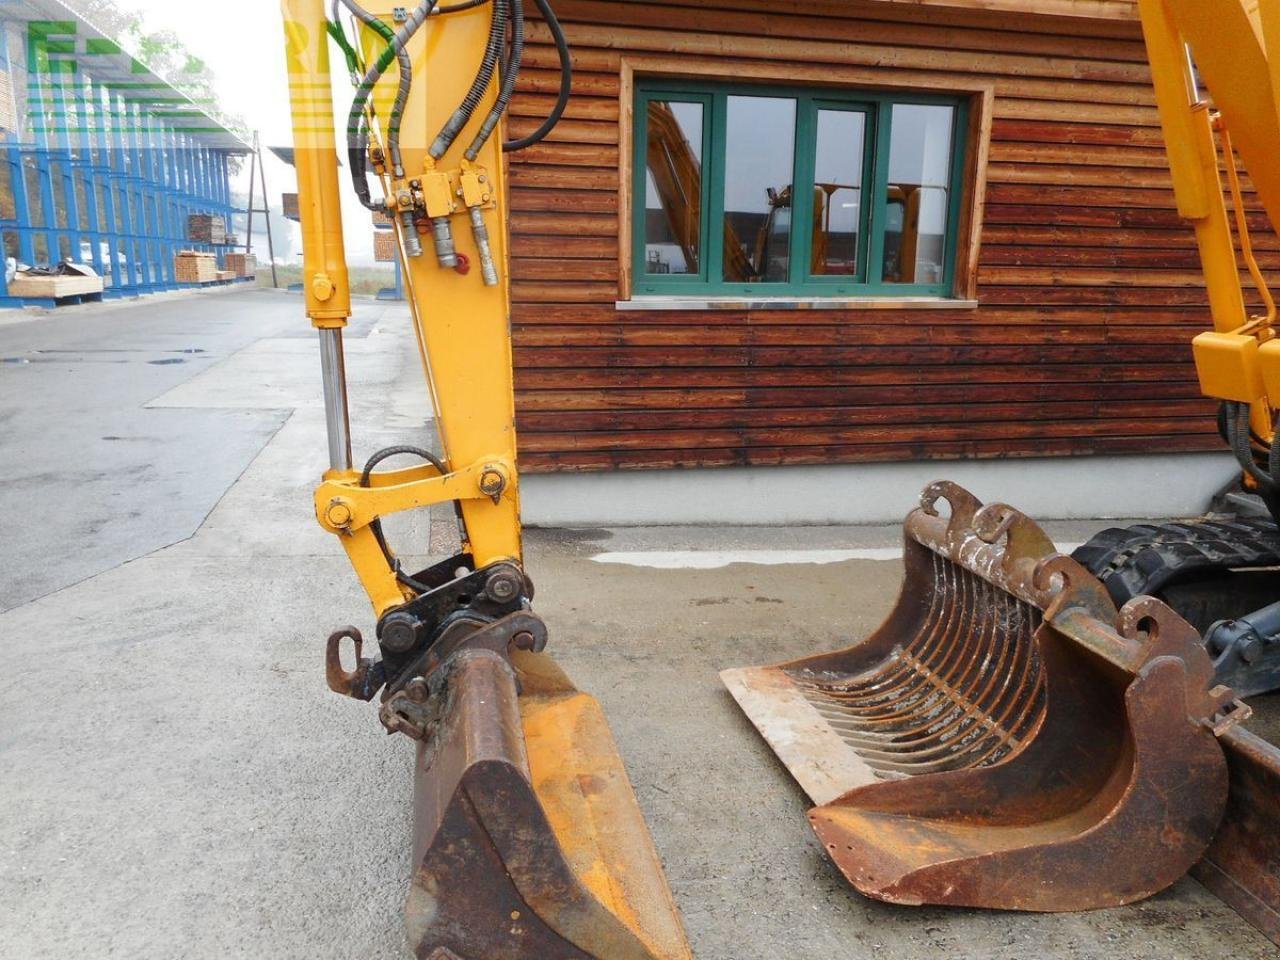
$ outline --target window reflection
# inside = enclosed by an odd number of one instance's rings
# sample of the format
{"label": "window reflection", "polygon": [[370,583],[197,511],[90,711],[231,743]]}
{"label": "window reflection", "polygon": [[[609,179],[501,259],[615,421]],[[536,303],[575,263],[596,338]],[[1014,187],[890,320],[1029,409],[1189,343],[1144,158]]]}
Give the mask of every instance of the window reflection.
{"label": "window reflection", "polygon": [[703,142],[703,104],[657,100],[648,102],[647,175],[645,213],[645,269],[647,274],[696,274],[700,271],[701,253],[700,245]]}
{"label": "window reflection", "polygon": [[883,278],[885,282],[934,284],[942,282],[945,276],[947,215],[949,207],[949,189],[955,109],[950,106],[912,105],[893,105],[890,145]]}
{"label": "window reflection", "polygon": [[790,270],[790,235],[796,113],[796,100],[783,98],[728,96],[727,101],[724,202],[725,209],[724,279],[728,282],[787,282]]}
{"label": "window reflection", "polygon": [[865,134],[865,113],[831,110],[819,110],[817,114],[813,226],[811,270],[814,275],[854,276],[857,272],[862,205],[862,186]]}

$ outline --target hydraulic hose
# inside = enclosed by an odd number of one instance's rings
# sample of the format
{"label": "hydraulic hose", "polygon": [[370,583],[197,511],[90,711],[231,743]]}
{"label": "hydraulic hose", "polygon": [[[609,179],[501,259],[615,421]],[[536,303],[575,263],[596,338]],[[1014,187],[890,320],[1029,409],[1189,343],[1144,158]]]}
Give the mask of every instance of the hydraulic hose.
{"label": "hydraulic hose", "polygon": [[563,116],[571,94],[573,70],[571,54],[563,28],[551,7],[549,0],[534,0],[552,35],[557,48],[560,62],[561,84],[556,104],[548,117],[534,132],[523,138],[507,141],[503,147],[505,151],[510,152],[521,150],[541,142],[554,128]]}
{"label": "hydraulic hose", "polygon": [[396,178],[405,176],[400,148],[400,130],[412,83],[412,58],[402,45],[397,49],[395,43],[395,33],[378,17],[370,13],[353,0],[334,0],[342,3],[358,19],[374,30],[394,49],[399,68],[399,86],[388,129],[388,151]]}
{"label": "hydraulic hose", "polygon": [[[429,451],[418,447],[401,445],[390,447],[377,452],[366,462],[360,478],[361,487],[369,487],[374,469],[382,462],[395,456],[406,455],[418,457],[435,467],[442,476],[448,473],[447,467],[442,459]],[[421,593],[427,592],[430,588],[404,573],[398,560],[394,559],[385,538],[381,522],[377,519],[370,526],[385,557],[394,570],[398,580]],[[463,515],[460,503],[454,502],[455,512],[461,524]]]}
{"label": "hydraulic hose", "polygon": [[[408,42],[425,21],[436,4],[436,0],[423,0],[408,17],[404,26],[392,36],[387,49],[361,80],[348,119],[348,149],[356,192],[365,206],[371,210],[384,211],[384,207],[371,202],[367,182],[365,181],[367,136],[365,129],[365,116],[369,100],[377,84],[390,66],[404,52]],[[358,16],[365,12],[352,0],[340,0]]]}
{"label": "hydraulic hose", "polygon": [[335,16],[327,25],[328,32],[341,49],[353,83],[359,82],[359,65],[357,55],[341,25],[336,16],[338,0],[334,0]]}
{"label": "hydraulic hose", "polygon": [[[498,97],[465,155],[468,160],[474,161],[507,111],[521,68],[525,45],[525,20],[522,0],[510,0],[511,49],[502,66],[502,81]],[[494,0],[499,4],[507,0]]]}
{"label": "hydraulic hose", "polygon": [[359,109],[353,104],[353,117],[363,118],[369,97],[393,59],[399,62],[400,81],[397,96],[388,128],[388,150],[395,176],[399,178],[405,175],[400,147],[400,134],[403,117],[412,85],[412,60],[406,48],[409,41],[426,20],[436,5],[437,0],[424,0],[409,14],[403,27],[388,37],[389,28],[378,18],[364,10],[355,0],[340,0],[352,13],[388,40],[388,49],[364,78],[356,98]]}
{"label": "hydraulic hose", "polygon": [[492,1],[490,0],[467,0],[465,2],[439,7],[435,10],[435,15],[446,15],[473,9]]}
{"label": "hydraulic hose", "polygon": [[1228,402],[1226,423],[1228,427],[1228,438],[1233,453],[1242,469],[1266,491],[1273,492],[1277,486],[1280,473],[1277,469],[1280,464],[1280,430],[1270,446],[1268,457],[1268,470],[1262,469],[1255,460],[1251,441],[1250,420],[1250,406],[1246,403]]}
{"label": "hydraulic hose", "polygon": [[506,29],[509,10],[506,0],[494,0],[488,42],[477,75],[462,102],[444,125],[429,150],[429,155],[436,160],[441,159],[470,120],[492,81],[501,57],[506,38]]}

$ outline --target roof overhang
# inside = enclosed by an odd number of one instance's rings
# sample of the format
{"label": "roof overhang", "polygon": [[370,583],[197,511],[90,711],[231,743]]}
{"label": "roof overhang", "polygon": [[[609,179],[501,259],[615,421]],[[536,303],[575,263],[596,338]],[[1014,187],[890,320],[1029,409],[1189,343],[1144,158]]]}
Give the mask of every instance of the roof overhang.
{"label": "roof overhang", "polygon": [[[224,119],[215,116],[213,111],[153,72],[122,48],[116,40],[59,0],[23,0],[17,4],[0,2],[0,21],[24,24],[29,37],[32,23],[48,34],[51,60],[74,60],[75,70],[132,102],[140,104],[175,130],[188,135],[205,146],[230,152],[245,153],[251,150],[248,131],[236,129]],[[59,32],[66,23],[74,27],[68,32]]]}

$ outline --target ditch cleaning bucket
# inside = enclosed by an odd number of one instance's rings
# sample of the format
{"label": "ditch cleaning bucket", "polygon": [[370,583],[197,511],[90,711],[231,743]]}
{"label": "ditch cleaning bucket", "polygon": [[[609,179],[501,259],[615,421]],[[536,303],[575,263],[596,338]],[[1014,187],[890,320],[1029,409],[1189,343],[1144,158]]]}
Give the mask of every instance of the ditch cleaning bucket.
{"label": "ditch cleaning bucket", "polygon": [[657,854],[602,711],[595,699],[578,691],[548,656],[507,645],[506,638],[520,636],[532,614],[518,614],[473,635],[467,648],[446,659],[438,673],[440,712],[427,720],[415,763],[414,874],[405,912],[409,940],[422,960],[513,960],[539,956],[561,960],[693,960]]}
{"label": "ditch cleaning bucket", "polygon": [[1008,505],[983,505],[955,484],[940,482],[928,487],[905,525],[905,582],[895,609],[873,636],[843,650],[774,666],[724,671],[723,680],[739,704],[817,806],[808,815],[829,856],[862,894],[889,902],[1066,912],[1118,905],[1148,897],[1176,881],[1201,857],[1222,817],[1227,795],[1227,769],[1217,738],[1249,712],[1227,688],[1213,686],[1213,668],[1196,631],[1159,601],[1139,596],[1118,611],[1103,586],[1075,561],[1058,553],[1040,527]]}

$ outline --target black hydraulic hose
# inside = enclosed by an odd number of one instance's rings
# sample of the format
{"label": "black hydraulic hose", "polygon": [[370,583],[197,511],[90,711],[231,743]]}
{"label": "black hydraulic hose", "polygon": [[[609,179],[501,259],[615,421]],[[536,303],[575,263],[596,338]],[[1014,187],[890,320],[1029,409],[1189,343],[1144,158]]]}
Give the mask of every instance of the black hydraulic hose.
{"label": "black hydraulic hose", "polygon": [[473,9],[492,1],[490,0],[466,0],[466,2],[459,3],[451,5],[438,7],[434,15],[446,15]]}
{"label": "black hydraulic hose", "polygon": [[[358,142],[358,123],[362,122],[372,91],[394,59],[399,62],[399,88],[388,126],[387,145],[396,178],[404,176],[404,165],[399,142],[404,115],[413,82],[413,62],[405,47],[435,8],[436,0],[422,0],[404,20],[404,26],[390,38],[388,48],[369,71],[361,83],[347,123],[348,147],[351,146],[351,131],[356,128]],[[388,27],[354,0],[342,0],[342,4],[364,22],[381,33]]]}
{"label": "black hydraulic hose", "polygon": [[[387,448],[377,452],[366,462],[360,478],[360,486],[368,489],[375,468],[384,461],[395,456],[406,455],[415,456],[427,462],[437,469],[442,476],[447,474],[448,470],[443,460],[431,452],[414,446],[401,445]],[[404,573],[398,560],[393,558],[383,532],[381,520],[375,520],[370,526],[384,556],[393,569],[398,580],[420,593],[428,592],[430,587],[416,580]],[[454,504],[456,516],[461,521],[463,517],[461,504],[455,500]]]}
{"label": "black hydraulic hose", "polygon": [[[1274,490],[1277,482],[1275,474],[1262,469],[1255,460],[1251,442],[1250,421],[1250,406],[1246,403],[1228,402],[1227,407],[1228,415],[1227,420],[1230,445],[1240,467],[1265,490]],[[1273,463],[1280,463],[1280,451],[1273,443],[1269,458]]]}
{"label": "black hydraulic hose", "polygon": [[494,0],[488,41],[480,66],[471,86],[462,102],[444,125],[429,149],[429,155],[436,160],[441,159],[470,120],[493,79],[506,41],[506,30],[509,8],[505,0]]}
{"label": "black hydraulic hose", "polygon": [[402,455],[412,455],[424,460],[443,474],[448,472],[447,468],[442,459],[433,453],[424,449],[412,446],[403,445],[386,448],[374,454],[366,463],[362,472],[360,483],[362,487],[369,487],[374,469],[383,462],[392,457]]}
{"label": "black hydraulic hose", "polygon": [[551,32],[556,45],[560,61],[561,83],[557,101],[549,116],[534,132],[525,137],[508,141],[503,145],[504,151],[511,152],[521,150],[541,142],[554,128],[563,116],[571,94],[573,70],[571,54],[563,28],[551,7],[549,0],[534,0]]}
{"label": "black hydraulic hose", "polygon": [[[511,45],[510,51],[502,66],[502,82],[497,99],[465,154],[468,160],[474,161],[507,111],[521,68],[525,45],[525,25],[523,0],[510,0]],[[499,3],[507,0],[494,0]]]}
{"label": "black hydraulic hose", "polygon": [[379,18],[366,10],[353,0],[339,0],[355,17],[379,33],[394,49],[399,68],[399,86],[388,129],[388,150],[395,176],[403,178],[404,172],[400,144],[400,132],[403,118],[412,84],[412,58],[402,44],[397,48],[394,32]]}
{"label": "black hydraulic hose", "polygon": [[1273,438],[1269,448],[1268,463],[1268,472],[1274,485],[1280,486],[1280,425],[1273,426]]}
{"label": "black hydraulic hose", "polygon": [[[372,210],[385,211],[385,207],[371,203],[366,177],[365,149],[368,135],[365,131],[365,116],[369,100],[375,87],[392,63],[396,61],[405,48],[408,42],[425,21],[436,4],[436,0],[423,0],[408,16],[405,25],[392,38],[387,48],[361,80],[348,119],[348,151],[352,166],[352,176],[357,194],[365,206]],[[353,13],[358,5],[352,0],[341,0]]]}

